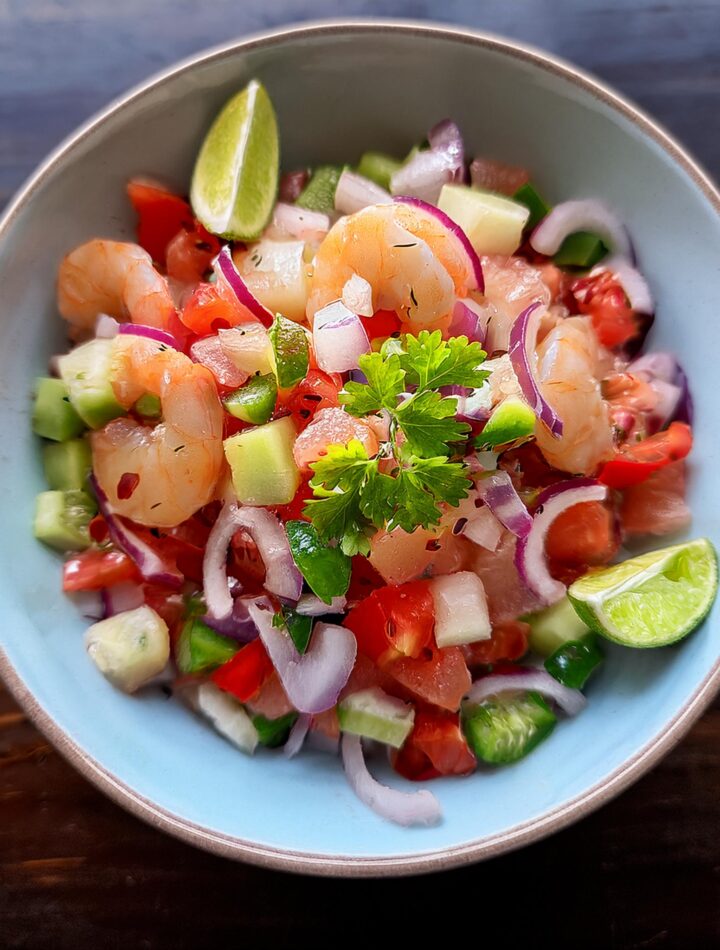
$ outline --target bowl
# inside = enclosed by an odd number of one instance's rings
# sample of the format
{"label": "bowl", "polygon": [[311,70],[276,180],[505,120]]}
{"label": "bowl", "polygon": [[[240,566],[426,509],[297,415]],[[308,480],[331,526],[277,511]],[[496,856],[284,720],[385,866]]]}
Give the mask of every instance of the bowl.
{"label": "bowl", "polygon": [[551,201],[595,195],[621,211],[659,305],[651,345],[676,351],[690,377],[697,405],[696,447],[692,469],[693,532],[720,542],[720,509],[716,487],[719,450],[713,420],[717,397],[714,354],[720,351],[715,282],[720,251],[720,195],[681,147],[639,110],[579,70],[533,49],[490,36],[432,25],[334,22],[277,31],[195,56],[128,93],[78,130],[45,161],[9,207],[0,225],[0,280],[4,343],[0,355],[0,476],[3,486],[0,588],[4,607],[0,668],[12,692],[36,724],[82,773],[117,802],[155,826],[210,851],[266,866],[317,874],[386,875],[447,868],[501,853],[556,831],[601,805],[642,775],[677,742],[710,702],[720,681],[718,612],[677,648],[633,652],[609,648],[606,665],[588,689],[589,707],[518,765],[433,784],[446,816],[437,827],[405,829],[388,824],[354,798],[336,758],[313,751],[291,760],[266,752],[247,758],[157,688],[131,698],[111,688],[87,659],[80,637],[87,622],[59,590],[60,558],[33,540],[30,528],[35,494],[44,488],[38,446],[30,431],[30,387],[64,339],[52,292],[58,262],[71,247],[95,235],[133,240],[134,222],[123,188],[131,175],[150,174],[186,191],[197,148],[210,121],[225,99],[256,75],[265,83],[277,107],[284,167],[356,159],[366,147],[402,154],[436,121],[450,114],[463,130],[469,151],[528,167]]}

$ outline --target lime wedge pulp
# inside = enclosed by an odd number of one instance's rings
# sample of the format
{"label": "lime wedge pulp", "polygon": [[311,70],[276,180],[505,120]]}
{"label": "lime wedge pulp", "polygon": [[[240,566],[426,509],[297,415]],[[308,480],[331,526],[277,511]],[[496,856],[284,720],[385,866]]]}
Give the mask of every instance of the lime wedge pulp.
{"label": "lime wedge pulp", "polygon": [[629,647],[642,648],[664,646],[680,640],[698,626],[710,609],[717,593],[718,579],[717,554],[708,539],[698,539],[641,555],[605,569],[590,573],[574,582],[568,590],[568,597],[579,616],[587,625],[608,639]]}
{"label": "lime wedge pulp", "polygon": [[270,217],[277,193],[279,170],[279,143],[276,116],[269,96],[260,82],[254,80],[227,102],[214,121],[204,140],[196,161],[192,180],[190,197],[194,213],[208,231],[226,238],[248,241],[258,238]]}

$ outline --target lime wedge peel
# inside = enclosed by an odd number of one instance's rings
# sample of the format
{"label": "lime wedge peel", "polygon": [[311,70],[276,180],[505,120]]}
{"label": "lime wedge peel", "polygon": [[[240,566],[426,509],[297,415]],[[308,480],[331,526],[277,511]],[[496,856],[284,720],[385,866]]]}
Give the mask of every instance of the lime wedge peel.
{"label": "lime wedge peel", "polygon": [[271,216],[277,192],[279,173],[279,140],[276,116],[268,93],[258,80],[253,80],[225,104],[207,133],[198,155],[193,174],[190,197],[194,213],[210,232],[229,239],[248,241],[259,237]]}
{"label": "lime wedge peel", "polygon": [[718,583],[718,567],[715,549],[709,540],[703,538],[647,553],[602,570],[590,573],[572,584],[568,591],[568,597],[579,616],[589,627],[608,639],[628,647],[643,648],[666,646],[682,639],[699,625],[708,613],[715,599]]}

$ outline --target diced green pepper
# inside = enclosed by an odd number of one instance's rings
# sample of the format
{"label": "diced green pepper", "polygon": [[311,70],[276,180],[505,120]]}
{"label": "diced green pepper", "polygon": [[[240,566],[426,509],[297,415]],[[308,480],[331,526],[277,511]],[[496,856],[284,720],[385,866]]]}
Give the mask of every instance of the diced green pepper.
{"label": "diced green pepper", "polygon": [[305,330],[298,324],[277,313],[269,332],[275,363],[275,370],[278,386],[285,389],[293,387],[307,375],[309,364],[309,353],[308,342]]}
{"label": "diced green pepper", "polygon": [[43,463],[46,481],[50,489],[63,491],[76,490],[82,490],[86,488],[88,474],[92,466],[92,459],[90,445],[86,439],[80,438],[43,446]]}
{"label": "diced green pepper", "polygon": [[58,442],[64,442],[80,435],[86,428],[85,424],[71,404],[68,387],[62,379],[43,377],[36,380],[32,424],[34,433],[42,437]]}
{"label": "diced green pepper", "polygon": [[162,409],[159,397],[151,393],[147,393],[139,398],[136,402],[134,407],[136,412],[142,417],[150,419],[156,419],[160,417]]}
{"label": "diced green pepper", "polygon": [[298,717],[297,713],[291,712],[275,719],[270,719],[260,714],[252,715],[252,722],[258,734],[259,742],[269,748],[275,748],[284,745],[287,741],[291,729]]}
{"label": "diced green pepper", "polygon": [[296,205],[315,212],[329,213],[333,211],[336,188],[341,174],[345,166],[326,165],[317,167],[313,173],[311,178],[296,201]]}
{"label": "diced green pepper", "polygon": [[269,421],[275,409],[277,398],[277,382],[275,374],[269,374],[253,376],[240,388],[223,398],[223,403],[227,411],[235,417],[255,425],[261,425]]}
{"label": "diced green pepper", "polygon": [[549,212],[551,208],[538,193],[532,183],[527,182],[516,191],[513,196],[513,200],[526,206],[530,212],[530,216],[526,224],[526,230],[532,230]]}
{"label": "diced green pepper", "polygon": [[607,253],[607,248],[597,236],[589,232],[580,231],[567,236],[553,258],[555,264],[562,267],[576,267],[585,269],[593,266],[601,260]]}
{"label": "diced green pepper", "polygon": [[476,706],[467,706],[463,711],[463,727],[468,742],[478,759],[494,765],[513,763],[523,758],[551,733],[557,721],[554,714],[541,696],[536,691],[501,695]]}
{"label": "diced green pepper", "polygon": [[402,162],[384,153],[369,151],[363,154],[357,166],[357,172],[386,190],[390,190],[390,182],[393,174],[402,167]]}
{"label": "diced green pepper", "polygon": [[239,645],[235,640],[218,634],[197,617],[193,617],[185,622],[179,637],[176,654],[177,668],[184,674],[194,674],[216,668],[231,659],[238,651]]}
{"label": "diced green pepper", "polygon": [[599,643],[597,635],[592,632],[581,639],[569,641],[557,649],[544,663],[545,669],[557,680],[564,685],[576,689],[582,689],[591,675],[603,661],[604,655]]}
{"label": "diced green pepper", "polygon": [[81,490],[63,491],[56,490],[43,492],[37,496],[34,523],[34,536],[46,544],[60,551],[73,551],[82,550],[90,546],[91,542],[88,531],[89,522],[98,510],[94,499]]}
{"label": "diced green pepper", "polygon": [[287,522],[285,526],[290,548],[294,561],[313,592],[327,604],[332,602],[333,597],[344,595],[349,587],[352,564],[351,559],[338,547],[332,547],[321,540],[315,527],[309,522],[298,520]]}
{"label": "diced green pepper", "polygon": [[519,397],[509,396],[500,403],[492,412],[483,430],[475,440],[475,445],[483,449],[489,448],[510,443],[533,434],[536,422],[536,418],[531,408]]}

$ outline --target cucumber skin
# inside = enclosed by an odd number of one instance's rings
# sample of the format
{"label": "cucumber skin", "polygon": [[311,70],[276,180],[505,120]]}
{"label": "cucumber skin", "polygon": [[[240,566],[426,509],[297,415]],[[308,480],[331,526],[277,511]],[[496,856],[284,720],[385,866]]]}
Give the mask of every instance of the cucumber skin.
{"label": "cucumber skin", "polygon": [[[463,713],[463,730],[470,747],[480,761],[493,765],[511,764],[522,759],[541,743],[553,730],[557,722],[557,718],[539,694],[535,692],[528,692],[518,697],[514,697],[504,700],[498,699],[490,700]],[[501,737],[497,733],[497,722],[493,722],[493,716],[504,715],[512,711],[512,706],[522,704],[535,706],[528,709],[534,718],[525,725],[532,730],[523,743],[513,748],[503,744]]]}
{"label": "cucumber skin", "polygon": [[61,444],[80,435],[87,427],[70,402],[68,387],[62,380],[48,377],[41,377],[36,380],[36,393],[33,406],[32,421],[33,432],[37,435]]}

